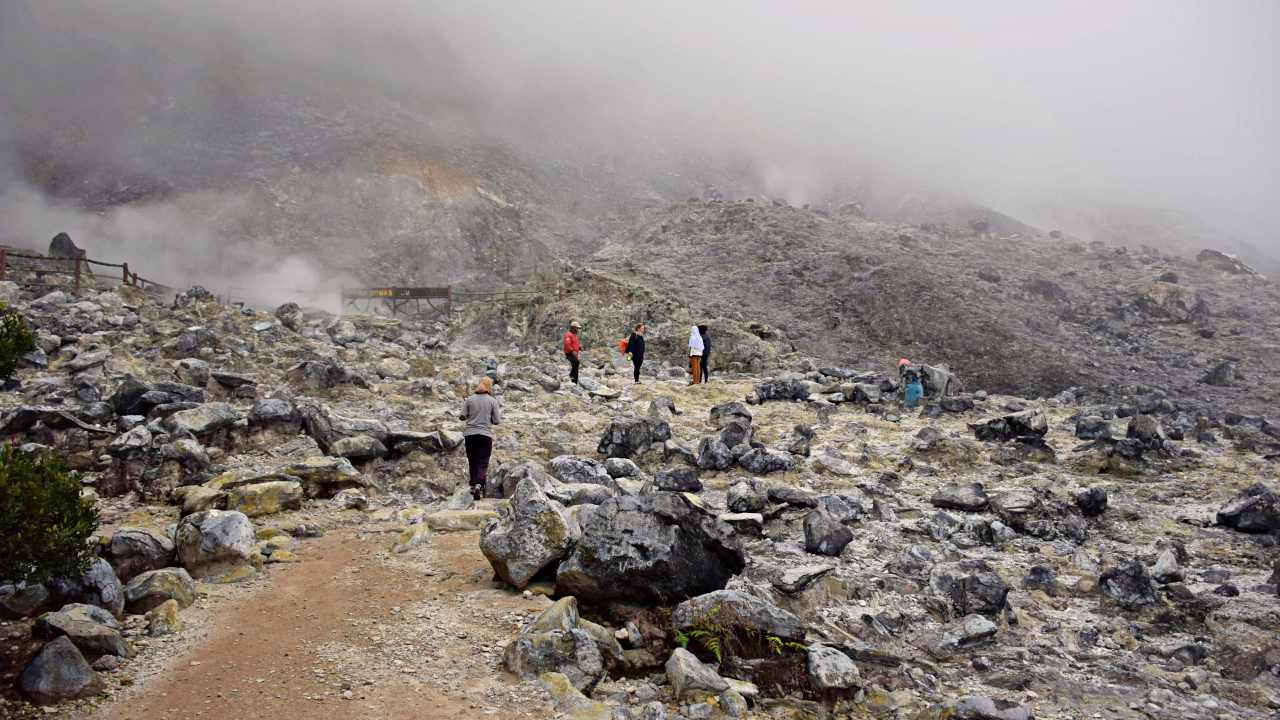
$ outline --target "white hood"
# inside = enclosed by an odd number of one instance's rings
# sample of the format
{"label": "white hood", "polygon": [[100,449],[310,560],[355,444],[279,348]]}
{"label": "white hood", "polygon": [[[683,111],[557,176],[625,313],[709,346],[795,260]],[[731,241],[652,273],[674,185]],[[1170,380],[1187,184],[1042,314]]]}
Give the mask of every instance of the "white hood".
{"label": "white hood", "polygon": [[704,350],[704,346],[702,337],[698,330],[697,326],[693,326],[691,332],[689,343],[689,349],[691,354],[696,354],[701,355]]}

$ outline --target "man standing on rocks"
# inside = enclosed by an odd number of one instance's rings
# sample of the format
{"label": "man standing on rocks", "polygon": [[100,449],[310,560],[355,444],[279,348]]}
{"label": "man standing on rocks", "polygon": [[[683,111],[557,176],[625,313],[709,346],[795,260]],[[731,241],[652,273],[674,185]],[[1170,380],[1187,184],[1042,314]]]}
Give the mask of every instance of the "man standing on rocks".
{"label": "man standing on rocks", "polygon": [[492,451],[493,435],[492,426],[499,425],[501,421],[500,406],[492,394],[492,378],[485,376],[480,379],[474,393],[465,400],[461,418],[465,421],[464,440],[469,469],[469,483],[472,496],[477,500],[483,497],[487,476],[487,470]]}
{"label": "man standing on rocks", "polygon": [[645,345],[644,335],[647,329],[645,323],[639,323],[635,327],[627,342],[627,351],[631,358],[634,372],[633,371],[634,382],[639,384],[641,369],[644,361]]}
{"label": "man standing on rocks", "polygon": [[690,384],[699,384],[701,381],[701,363],[704,346],[699,326],[692,326],[689,342],[689,356],[691,380]]}
{"label": "man standing on rocks", "polygon": [[566,357],[570,363],[570,379],[575,384],[579,384],[579,375],[580,361],[579,357],[581,348],[579,336],[580,325],[577,321],[573,321],[570,325],[569,330],[565,333],[563,341],[563,349]]}

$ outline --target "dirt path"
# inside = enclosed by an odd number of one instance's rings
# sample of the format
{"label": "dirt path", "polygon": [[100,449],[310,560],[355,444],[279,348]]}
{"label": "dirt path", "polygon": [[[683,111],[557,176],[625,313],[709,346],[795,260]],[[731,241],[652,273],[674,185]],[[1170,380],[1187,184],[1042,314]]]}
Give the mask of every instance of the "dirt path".
{"label": "dirt path", "polygon": [[477,547],[477,533],[434,534],[429,542],[405,555],[391,556],[386,550],[391,534],[343,528],[300,547],[301,563],[270,568],[270,581],[241,596],[214,603],[207,635],[173,658],[164,670],[90,715],[90,720],[141,720],[162,717],[192,717],[368,719],[417,717],[445,720],[491,716],[507,718],[547,716],[541,692],[506,675],[500,669],[501,650],[525,616],[544,607],[546,600],[509,593],[491,581],[492,572]]}

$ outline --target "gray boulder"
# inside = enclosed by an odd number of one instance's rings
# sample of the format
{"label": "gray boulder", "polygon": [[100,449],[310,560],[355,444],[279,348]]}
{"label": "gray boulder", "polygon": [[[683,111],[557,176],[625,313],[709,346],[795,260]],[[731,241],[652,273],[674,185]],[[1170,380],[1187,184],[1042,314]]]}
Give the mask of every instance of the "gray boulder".
{"label": "gray boulder", "polygon": [[47,584],[51,595],[57,603],[83,603],[97,606],[106,610],[116,617],[120,617],[124,611],[125,598],[122,584],[107,561],[101,558],[95,558],[80,578],[52,580]]}
{"label": "gray boulder", "polygon": [[954,617],[961,617],[973,613],[993,617],[1004,609],[1009,588],[1002,578],[983,560],[962,560],[957,562],[939,563],[929,571],[929,587],[943,603],[943,608]]}
{"label": "gray boulder", "polygon": [[748,630],[758,635],[772,635],[787,640],[803,640],[806,633],[804,623],[793,614],[776,606],[764,599],[736,590],[718,590],[691,598],[679,604],[671,614],[672,625],[679,630],[687,630],[694,627],[704,620],[712,620],[716,623],[731,628]]}
{"label": "gray boulder", "polygon": [[786,472],[795,468],[795,460],[793,456],[785,452],[764,448],[754,448],[739,458],[739,464],[747,471],[757,475],[762,475],[777,472]]}
{"label": "gray boulder", "polygon": [[134,652],[122,635],[120,623],[108,612],[96,606],[80,604],[68,604],[60,610],[43,614],[36,621],[33,627],[33,636],[46,640],[67,636],[84,655],[95,657],[106,654],[122,657],[130,657]]}
{"label": "gray boulder", "polygon": [[821,690],[845,690],[856,688],[860,683],[860,674],[856,665],[845,653],[833,647],[817,643],[809,645],[805,667],[814,686]]}
{"label": "gray boulder", "polygon": [[1154,586],[1144,564],[1136,559],[1123,565],[1107,569],[1099,576],[1099,588],[1103,594],[1123,607],[1132,608],[1154,604],[1157,600]]}
{"label": "gray boulder", "polygon": [[978,440],[997,442],[1002,442],[1022,437],[1030,437],[1043,438],[1048,431],[1048,421],[1043,411],[1034,408],[1014,413],[982,423],[971,426]]}
{"label": "gray boulder", "polygon": [[667,422],[650,418],[632,417],[618,417],[610,421],[601,438],[597,452],[607,457],[633,458],[645,453],[656,443],[661,443],[671,438],[670,428]]}
{"label": "gray boulder", "polygon": [[240,413],[229,403],[207,403],[191,409],[178,411],[167,417],[162,424],[166,431],[173,435],[205,435],[231,426],[241,419]]}
{"label": "gray boulder", "polygon": [[178,526],[176,538],[176,550],[180,562],[195,578],[204,579],[218,576],[247,564],[255,543],[255,535],[252,523],[243,513],[233,511],[207,510],[189,515],[181,520]]}
{"label": "gray boulder", "polygon": [[173,561],[175,546],[170,538],[152,530],[135,527],[122,527],[113,533],[107,549],[109,561],[121,582],[127,582],[141,573],[170,566]]}
{"label": "gray boulder", "polygon": [[194,602],[196,595],[195,581],[184,568],[164,568],[146,572],[133,579],[125,588],[126,606],[131,614],[141,615],[161,605],[168,600],[173,599],[183,608],[188,607]]}
{"label": "gray boulder", "polygon": [[605,467],[608,474],[614,479],[638,477],[642,474],[640,469],[633,460],[622,458],[608,458],[605,462]]}
{"label": "gray boulder", "polygon": [[735,513],[755,513],[760,512],[767,508],[769,503],[767,486],[762,481],[752,478],[743,478],[731,485],[727,494],[727,505],[729,510]]}
{"label": "gray boulder", "polygon": [[21,690],[29,699],[38,704],[52,704],[67,700],[89,697],[104,691],[105,684],[89,665],[71,640],[66,637],[58,637],[44,646],[23,671],[18,683]]}
{"label": "gray boulder", "polygon": [[518,588],[524,588],[540,572],[557,564],[569,551],[573,544],[569,526],[563,516],[560,505],[550,500],[534,481],[525,478],[517,487],[508,504],[501,507],[497,518],[486,525],[481,534],[480,549],[495,571],[503,580]]}
{"label": "gray boulder", "polygon": [[697,468],[704,470],[722,471],[730,468],[735,460],[728,445],[716,437],[706,437],[700,442],[697,452]]}
{"label": "gray boulder", "polygon": [[948,718],[950,720],[1033,720],[1034,716],[1030,709],[1017,703],[981,696],[965,696],[958,699],[946,701],[929,709],[928,717]]}
{"label": "gray boulder", "polygon": [[803,524],[806,551],[811,553],[830,556],[838,556],[853,539],[853,533],[834,515],[824,509],[814,509],[806,515]]}
{"label": "gray boulder", "polygon": [[710,420],[717,428],[723,428],[730,422],[734,420],[741,420],[750,425],[754,416],[749,408],[742,402],[731,402],[713,406],[710,410]]}
{"label": "gray boulder", "polygon": [[252,407],[248,416],[248,421],[251,426],[281,426],[292,429],[295,433],[301,426],[301,418],[296,407],[289,400],[281,398],[264,398],[256,401]]}
{"label": "gray boulder", "polygon": [[660,491],[648,494],[610,498],[583,521],[582,536],[570,556],[561,563],[557,575],[557,590],[590,603],[621,601],[648,603],[670,603],[723,588],[730,577],[745,568],[745,555],[732,529],[681,494]]}
{"label": "gray boulder", "polygon": [[1229,502],[1216,513],[1216,521],[1217,525],[1234,529],[1240,532],[1251,533],[1273,533],[1280,532],[1280,495],[1258,482],[1247,488],[1237,497]]}
{"label": "gray boulder", "polygon": [[762,403],[773,400],[808,400],[810,393],[810,386],[807,381],[796,379],[772,379],[755,386],[754,395],[758,402]]}
{"label": "gray boulder", "polygon": [[616,484],[604,463],[591,459],[567,455],[561,455],[552,459],[549,464],[549,471],[552,476],[564,483],[587,483],[601,485],[612,488],[616,488]]}
{"label": "gray boulder", "polygon": [[511,496],[520,482],[526,479],[531,479],[540,487],[545,489],[552,485],[553,479],[538,462],[530,460],[500,464],[494,471],[490,472],[486,479],[485,496],[493,498],[506,498]]}
{"label": "gray boulder", "polygon": [[675,697],[679,701],[696,694],[715,695],[729,688],[729,683],[691,653],[683,648],[675,648],[665,665],[665,672]]}
{"label": "gray boulder", "polygon": [[654,486],[659,490],[675,492],[700,492],[703,486],[699,479],[697,468],[683,466],[659,471],[654,478]]}
{"label": "gray boulder", "polygon": [[546,672],[562,673],[576,689],[589,692],[606,674],[605,660],[591,631],[586,628],[578,613],[577,600],[573,597],[565,597],[553,604],[507,646],[504,652],[504,664],[511,673],[526,679],[537,678]]}
{"label": "gray boulder", "polygon": [[279,306],[274,312],[274,316],[287,328],[295,332],[301,331],[304,320],[304,316],[303,312],[297,303],[290,302]]}
{"label": "gray boulder", "polygon": [[935,507],[975,512],[985,509],[988,503],[988,499],[983,487],[979,482],[965,485],[950,486],[940,490],[931,498],[931,502]]}
{"label": "gray boulder", "polygon": [[370,435],[359,434],[336,439],[329,447],[328,455],[360,461],[384,457],[388,454],[387,449],[379,439]]}
{"label": "gray boulder", "polygon": [[753,438],[753,427],[749,420],[744,420],[740,418],[732,418],[722,426],[719,438],[727,447],[731,448],[741,445],[750,445]]}

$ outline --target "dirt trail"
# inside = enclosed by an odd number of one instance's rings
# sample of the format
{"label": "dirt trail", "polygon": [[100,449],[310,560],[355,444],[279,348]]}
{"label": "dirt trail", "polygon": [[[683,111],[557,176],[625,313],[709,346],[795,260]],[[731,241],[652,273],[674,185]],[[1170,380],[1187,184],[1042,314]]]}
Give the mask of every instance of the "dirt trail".
{"label": "dirt trail", "polygon": [[89,715],[89,720],[140,720],[161,717],[234,717],[244,719],[345,718],[378,719],[413,717],[447,720],[488,716],[509,718],[546,716],[540,692],[500,672],[501,647],[512,635],[521,618],[545,606],[541,598],[527,598],[499,589],[477,545],[477,533],[434,534],[428,543],[402,556],[388,555],[389,534],[347,528],[300,546],[301,563],[270,567],[270,581],[241,596],[213,602],[208,634],[174,657],[164,670]]}

